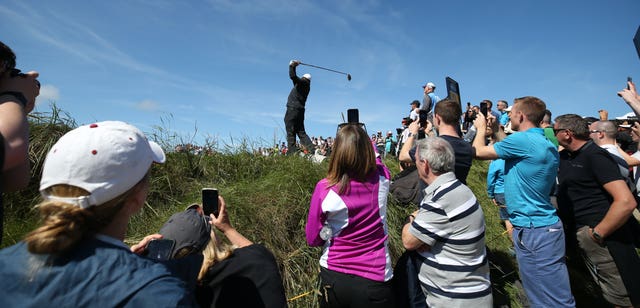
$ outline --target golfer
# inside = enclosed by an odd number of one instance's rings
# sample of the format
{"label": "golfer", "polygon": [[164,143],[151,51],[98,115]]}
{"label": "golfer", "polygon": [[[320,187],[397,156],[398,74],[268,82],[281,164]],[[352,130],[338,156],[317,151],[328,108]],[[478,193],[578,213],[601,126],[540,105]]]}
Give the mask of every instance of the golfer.
{"label": "golfer", "polygon": [[297,60],[291,60],[289,64],[289,75],[293,83],[293,87],[287,99],[287,109],[284,120],[287,134],[288,149],[287,154],[292,154],[298,151],[296,144],[296,134],[299,138],[301,143],[307,150],[310,154],[314,154],[315,148],[309,137],[305,131],[304,124],[304,118],[305,106],[310,89],[311,75],[309,74],[304,74],[300,79],[296,73],[296,68],[301,62]]}

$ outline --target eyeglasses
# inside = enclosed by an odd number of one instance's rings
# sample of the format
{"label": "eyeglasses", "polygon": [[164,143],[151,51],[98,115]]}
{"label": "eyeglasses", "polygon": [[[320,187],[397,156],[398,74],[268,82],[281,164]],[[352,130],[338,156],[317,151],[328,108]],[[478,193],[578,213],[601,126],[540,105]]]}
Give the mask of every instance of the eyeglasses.
{"label": "eyeglasses", "polygon": [[570,131],[570,129],[562,128],[555,129],[555,128],[553,129],[554,135],[556,135],[561,132],[564,131]]}

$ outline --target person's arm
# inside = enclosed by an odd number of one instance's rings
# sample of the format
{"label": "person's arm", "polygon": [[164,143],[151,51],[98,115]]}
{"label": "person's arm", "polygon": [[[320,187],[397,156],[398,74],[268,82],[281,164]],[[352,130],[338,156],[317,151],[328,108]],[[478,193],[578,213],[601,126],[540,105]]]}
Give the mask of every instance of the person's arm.
{"label": "person's arm", "polygon": [[624,89],[618,92],[618,96],[622,97],[625,102],[630,106],[636,115],[636,116],[640,116],[640,96],[638,96],[635,85],[633,82],[629,81],[627,82],[628,88],[629,89]]}
{"label": "person's arm", "polygon": [[482,113],[478,113],[473,123],[476,128],[477,132],[472,144],[475,149],[475,158],[487,160],[488,159],[494,159],[499,158],[492,144],[488,145],[489,146],[485,145],[486,124],[486,119]]}
{"label": "person's arm", "polygon": [[399,155],[399,160],[402,162],[414,162],[409,154],[410,150],[413,148],[418,132],[419,128],[419,124],[417,121],[413,121],[408,127],[409,133],[405,140]]}
{"label": "person's arm", "polygon": [[291,80],[293,81],[294,85],[299,81],[299,77],[297,75],[296,71],[296,67],[299,65],[300,61],[296,60],[291,60],[289,64],[289,75]]}
{"label": "person's arm", "polygon": [[[0,93],[6,93],[0,95],[0,134],[2,134],[4,141],[4,162],[1,167],[2,171],[2,191],[7,192],[23,188],[28,184],[30,177],[30,168],[28,155],[29,135],[29,130],[28,121],[26,115],[33,110],[35,103],[35,99],[39,92],[39,84],[36,79],[38,76],[38,72],[30,72],[22,76],[10,77],[8,71],[0,80]],[[21,93],[26,101],[24,102],[20,101],[21,97],[13,93]]]}
{"label": "person's arm", "polygon": [[322,209],[322,202],[324,199],[324,195],[323,185],[320,183],[318,183],[315,188],[313,193],[311,197],[309,210],[306,224],[305,229],[306,241],[309,246],[320,246],[324,244],[325,240],[320,237],[320,233],[324,225],[326,217],[325,216]]}
{"label": "person's arm", "polygon": [[622,149],[617,143],[616,145],[616,149],[617,147],[618,152],[629,166],[630,167],[636,166],[640,165],[640,160],[630,155],[623,150]]}
{"label": "person's arm", "polygon": [[210,216],[212,224],[225,235],[230,242],[238,248],[246,247],[253,244],[253,243],[236,230],[231,224],[226,209],[226,205],[224,199],[219,195],[219,213],[217,217],[212,214]]}
{"label": "person's arm", "polygon": [[423,242],[411,233],[409,229],[418,212],[419,211],[415,211],[408,217],[408,221],[403,227],[401,236],[403,245],[407,250],[429,251],[431,247]]}
{"label": "person's arm", "polygon": [[[637,204],[625,181],[623,180],[614,180],[603,185],[604,189],[613,197],[613,201],[603,220],[598,223],[592,230],[596,232],[604,238],[608,237],[610,235],[623,225],[631,215]],[[593,233],[589,234],[593,237]]]}

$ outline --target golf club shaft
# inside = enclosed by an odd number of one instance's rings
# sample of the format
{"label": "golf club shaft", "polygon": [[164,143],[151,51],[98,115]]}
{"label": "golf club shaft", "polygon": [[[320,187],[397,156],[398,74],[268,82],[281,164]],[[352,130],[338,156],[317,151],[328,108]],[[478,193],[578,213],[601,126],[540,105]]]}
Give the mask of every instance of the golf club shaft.
{"label": "golf club shaft", "polygon": [[325,70],[341,74],[345,75],[349,75],[349,74],[335,70],[327,68],[314,65],[300,62],[301,66],[302,65],[308,66]]}

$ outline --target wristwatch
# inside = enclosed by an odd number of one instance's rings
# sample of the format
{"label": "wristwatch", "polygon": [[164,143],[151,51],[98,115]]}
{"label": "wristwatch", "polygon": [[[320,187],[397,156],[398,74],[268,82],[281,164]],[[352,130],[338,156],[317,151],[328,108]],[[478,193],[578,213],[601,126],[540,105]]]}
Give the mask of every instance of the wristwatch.
{"label": "wristwatch", "polygon": [[407,138],[414,136],[413,135],[410,131],[407,136]]}
{"label": "wristwatch", "polygon": [[604,238],[593,228],[591,228],[592,235],[595,240],[599,243],[603,243]]}

